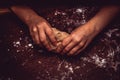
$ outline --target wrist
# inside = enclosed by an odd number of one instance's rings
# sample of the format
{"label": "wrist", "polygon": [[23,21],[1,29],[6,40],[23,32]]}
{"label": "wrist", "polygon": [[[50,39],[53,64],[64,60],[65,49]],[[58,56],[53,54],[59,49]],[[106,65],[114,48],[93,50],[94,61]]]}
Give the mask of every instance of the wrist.
{"label": "wrist", "polygon": [[11,9],[10,10],[20,18],[23,22],[29,26],[33,23],[31,22],[35,22],[41,17],[37,15],[31,8],[24,6],[13,6],[9,8]]}
{"label": "wrist", "polygon": [[90,25],[91,29],[97,34],[102,31],[105,26],[107,26],[101,21],[103,20],[98,18],[98,17],[94,17],[86,24],[89,25]]}
{"label": "wrist", "polygon": [[89,21],[84,25],[83,26],[85,31],[86,29],[86,34],[90,34],[91,37],[94,37],[101,32],[102,28],[98,26],[96,21],[91,20]]}

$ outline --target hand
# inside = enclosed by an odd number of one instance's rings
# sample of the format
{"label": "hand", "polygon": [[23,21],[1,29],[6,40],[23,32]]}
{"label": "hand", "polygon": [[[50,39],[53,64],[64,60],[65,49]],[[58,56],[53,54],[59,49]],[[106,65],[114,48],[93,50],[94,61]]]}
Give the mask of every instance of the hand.
{"label": "hand", "polygon": [[56,41],[55,37],[53,33],[53,30],[52,30],[50,25],[46,20],[39,16],[38,16],[36,17],[35,17],[29,20],[31,21],[28,22],[29,30],[30,28],[30,33],[32,37],[34,42],[37,44],[43,45],[44,46],[49,50],[51,50],[50,43],[49,45],[48,39],[49,39],[53,45],[56,45]]}
{"label": "hand", "polygon": [[63,50],[57,50],[62,53],[60,54],[74,55],[76,55],[86,48],[86,46],[90,43],[93,38],[97,33],[96,31],[95,33],[95,28],[93,27],[89,24],[85,24],[85,25],[79,27],[72,32],[68,37],[64,39],[62,43],[63,47]]}

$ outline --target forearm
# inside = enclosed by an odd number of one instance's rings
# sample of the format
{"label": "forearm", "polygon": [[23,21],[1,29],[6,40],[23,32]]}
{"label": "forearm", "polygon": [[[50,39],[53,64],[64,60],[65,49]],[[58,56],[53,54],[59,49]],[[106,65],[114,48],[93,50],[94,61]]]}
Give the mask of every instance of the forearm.
{"label": "forearm", "polygon": [[109,6],[102,8],[89,22],[88,23],[92,24],[96,31],[97,32],[99,33],[104,27],[106,27],[109,22],[116,16],[120,9],[120,7],[118,6]]}
{"label": "forearm", "polygon": [[25,6],[12,6],[11,9],[20,19],[28,25],[30,22],[30,20],[35,18],[39,16],[30,8]]}

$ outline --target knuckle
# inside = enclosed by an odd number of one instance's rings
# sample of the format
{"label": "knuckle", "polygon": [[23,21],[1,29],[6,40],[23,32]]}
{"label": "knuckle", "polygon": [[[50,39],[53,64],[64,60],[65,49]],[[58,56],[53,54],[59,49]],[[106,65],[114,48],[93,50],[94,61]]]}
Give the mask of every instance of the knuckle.
{"label": "knuckle", "polygon": [[77,36],[73,34],[72,36],[71,34],[71,37],[74,43],[75,41],[76,43],[80,41],[80,37]]}
{"label": "knuckle", "polygon": [[66,43],[65,40],[62,44],[62,46],[66,46]]}
{"label": "knuckle", "polygon": [[48,34],[52,36],[54,35],[52,35],[53,33],[51,29],[48,29]]}
{"label": "knuckle", "polygon": [[39,28],[43,27],[42,26],[41,22],[40,24],[39,22],[36,26]]}
{"label": "knuckle", "polygon": [[47,23],[43,21],[38,24],[42,26],[44,25],[47,25]]}
{"label": "knuckle", "polygon": [[80,47],[84,46],[84,43],[82,41],[79,45]]}
{"label": "knuckle", "polygon": [[81,40],[80,39],[76,37],[72,40],[77,43]]}
{"label": "knuckle", "polygon": [[65,47],[65,51],[69,51],[69,50],[68,46],[66,49]]}
{"label": "knuckle", "polygon": [[37,26],[42,25],[42,22],[39,22],[36,24]]}
{"label": "knuckle", "polygon": [[35,27],[33,27],[33,32],[36,32],[37,30],[37,28]]}
{"label": "knuckle", "polygon": [[45,22],[40,22],[35,25],[39,27],[39,28],[44,25],[45,25]]}
{"label": "knuckle", "polygon": [[42,41],[40,42],[45,42],[45,39],[43,38],[39,39]]}
{"label": "knuckle", "polygon": [[44,25],[46,25],[46,22],[44,21],[40,22]]}

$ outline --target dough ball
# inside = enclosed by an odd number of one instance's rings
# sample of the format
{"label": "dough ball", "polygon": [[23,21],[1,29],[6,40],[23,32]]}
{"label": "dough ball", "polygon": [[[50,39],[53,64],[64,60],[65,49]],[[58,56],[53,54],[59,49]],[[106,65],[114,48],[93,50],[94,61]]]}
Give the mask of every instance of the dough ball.
{"label": "dough ball", "polygon": [[49,40],[49,42],[53,52],[56,52],[57,47],[58,48],[62,48],[62,45],[61,44],[63,40],[64,39],[70,35],[66,32],[61,31],[55,28],[52,28],[53,31],[55,35],[55,37],[57,41],[57,46],[53,46]]}

